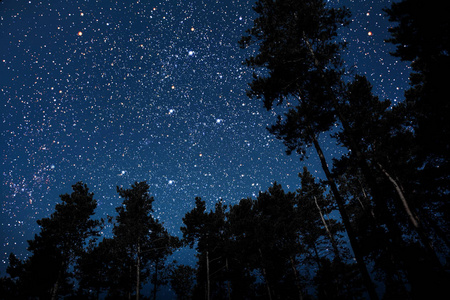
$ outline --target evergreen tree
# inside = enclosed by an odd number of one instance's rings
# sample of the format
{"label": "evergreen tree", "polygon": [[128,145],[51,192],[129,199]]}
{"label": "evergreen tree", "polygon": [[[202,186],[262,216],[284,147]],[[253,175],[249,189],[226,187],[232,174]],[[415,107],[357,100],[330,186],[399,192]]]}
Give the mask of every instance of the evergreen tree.
{"label": "evergreen tree", "polygon": [[78,261],[76,272],[80,291],[79,292],[87,298],[99,299],[101,293],[107,291],[111,294],[115,293],[109,290],[114,286],[114,290],[120,288],[121,283],[115,279],[118,278],[116,271],[116,267],[120,265],[120,255],[117,250],[120,250],[115,244],[113,239],[104,238],[98,245],[89,247],[81,256]]}
{"label": "evergreen tree", "polygon": [[[114,244],[117,248],[116,253],[112,257],[114,261],[120,260],[115,271],[119,276],[118,280],[123,282],[124,290],[116,292],[123,297],[129,297],[134,292],[136,299],[140,299],[140,289],[149,276],[153,265],[154,286],[153,294],[156,294],[158,282],[157,279],[158,274],[164,266],[165,258],[172,253],[173,249],[177,246],[176,238],[172,236],[166,231],[161,223],[152,216],[154,198],[148,194],[149,185],[145,182],[135,183],[132,185],[130,189],[125,189],[117,187],[117,191],[124,200],[122,205],[116,208],[118,214],[113,230],[114,238]],[[121,257],[116,254],[125,256]]]}
{"label": "evergreen tree", "polygon": [[[302,278],[298,270],[298,257],[302,251],[299,236],[300,231],[298,217],[295,211],[295,194],[284,192],[280,185],[274,183],[267,192],[261,192],[256,200],[248,199],[243,199],[236,205],[231,206],[229,214],[229,223],[233,253],[236,255],[232,258],[240,263],[232,268],[239,280],[232,280],[233,295],[238,290],[240,295],[246,295],[250,297],[262,297],[272,299],[282,298],[287,299],[305,299],[307,295]],[[259,283],[256,277],[260,277],[263,281]],[[245,296],[237,299],[247,299]]]}
{"label": "evergreen tree", "polygon": [[214,211],[206,212],[206,203],[196,196],[195,201],[195,206],[191,211],[187,213],[183,219],[184,226],[181,229],[184,241],[191,249],[196,243],[197,255],[198,259],[197,266],[196,283],[193,293],[193,298],[202,297],[206,294],[205,299],[219,299],[224,298],[231,292],[226,286],[226,268],[229,254],[227,245],[228,237],[227,239],[228,232],[225,211],[227,207],[220,202],[216,203]]}
{"label": "evergreen tree", "polygon": [[[371,299],[377,299],[378,297],[357,242],[357,238],[352,228],[345,208],[344,201],[331,174],[326,160],[317,138],[320,133],[329,129],[338,118],[343,127],[348,127],[347,122],[341,112],[339,98],[341,83],[340,76],[343,71],[339,57],[339,52],[344,45],[335,39],[339,27],[348,23],[348,10],[328,8],[323,0],[309,0],[299,1],[289,0],[281,1],[261,0],[256,2],[254,9],[258,15],[254,22],[254,26],[248,31],[249,35],[241,39],[241,46],[246,47],[256,43],[259,47],[259,52],[245,61],[247,65],[254,68],[263,68],[269,76],[255,74],[248,93],[250,97],[263,98],[266,109],[271,109],[274,102],[281,103],[286,100],[288,112],[282,117],[269,130],[285,143],[289,153],[295,150],[303,156],[306,152],[306,146],[313,145],[317,153],[338,207],[358,265]],[[359,154],[357,159],[364,163],[358,148],[352,142],[352,150]],[[291,101],[298,104],[292,106]]]}
{"label": "evergreen tree", "polygon": [[410,61],[413,72],[410,77],[411,88],[405,94],[404,112],[414,135],[413,146],[413,153],[417,166],[414,181],[420,184],[413,187],[419,207],[428,207],[419,211],[420,216],[445,242],[449,246],[449,203],[448,198],[450,182],[450,165],[448,153],[450,153],[450,125],[448,121],[448,116],[450,112],[450,105],[446,98],[446,85],[450,78],[447,72],[441,71],[450,68],[450,41],[449,36],[450,26],[446,11],[443,7],[444,3],[438,2],[430,4],[415,0],[404,0],[393,4],[386,11],[391,21],[396,22],[390,30],[393,37],[387,41],[397,46],[393,55],[399,57],[403,60]]}
{"label": "evergreen tree", "polygon": [[[438,256],[435,249],[430,229],[424,227],[418,213],[422,208],[423,203],[414,203],[417,198],[416,191],[421,189],[420,184],[417,180],[418,169],[421,165],[415,154],[414,138],[412,133],[404,128],[403,106],[392,109],[388,109],[391,104],[387,101],[380,101],[372,95],[372,88],[365,77],[357,76],[354,81],[348,84],[346,90],[346,101],[343,106],[343,110],[351,127],[342,130],[338,135],[338,139],[343,145],[348,146],[348,136],[358,136],[358,146],[364,154],[380,187],[384,190],[383,197],[375,199],[375,208],[376,222],[387,229],[388,240],[383,243],[388,249],[394,260],[394,266],[403,269],[411,284],[415,295],[419,294],[417,288],[421,289],[422,284],[417,285],[418,281],[411,274],[415,273],[430,278],[439,274],[434,271],[428,270],[422,267],[419,273],[413,272],[417,261],[428,261],[422,265],[434,265],[437,269],[441,268]],[[411,260],[406,260],[407,256],[402,255],[402,251],[412,247],[405,236],[414,235],[421,241],[422,250],[407,250],[421,256]],[[389,281],[398,276],[386,267],[387,274]],[[399,286],[386,283],[389,287]],[[385,240],[380,236],[379,241]],[[419,246],[414,244],[413,249]],[[440,280],[432,280],[436,283]],[[349,158],[354,154],[350,153]],[[347,164],[352,162],[347,160]]]}
{"label": "evergreen tree", "polygon": [[395,25],[389,29],[393,37],[387,40],[397,46],[393,54],[403,60],[410,61],[413,72],[410,77],[411,88],[405,93],[412,123],[421,149],[421,158],[424,159],[425,167],[435,169],[438,165],[441,170],[432,172],[436,180],[444,176],[447,180],[447,185],[440,185],[448,190],[449,169],[448,160],[448,154],[450,150],[450,125],[448,121],[448,115],[450,111],[450,105],[445,96],[447,94],[446,85],[450,79],[448,73],[441,70],[447,70],[450,66],[450,22],[443,2],[436,1],[429,3],[418,0],[403,0],[392,4],[386,11],[390,19]]}
{"label": "evergreen tree", "polygon": [[252,241],[254,249],[259,255],[259,268],[264,278],[269,298],[274,299],[280,298],[287,299],[302,299],[306,293],[297,270],[297,256],[301,249],[299,237],[301,223],[298,219],[295,209],[295,194],[291,193],[285,193],[281,186],[275,182],[266,192],[260,193],[254,203],[253,212],[257,226],[253,231]]}
{"label": "evergreen tree", "polygon": [[172,269],[169,275],[170,286],[176,295],[178,300],[190,300],[192,296],[192,292],[193,286],[195,279],[195,271],[192,267],[184,265],[179,265]]}
{"label": "evergreen tree", "polygon": [[23,262],[11,255],[8,272],[12,278],[16,278],[19,293],[25,298],[32,297],[55,299],[60,295],[68,294],[73,288],[71,280],[73,276],[73,270],[77,259],[83,252],[84,247],[91,238],[97,236],[102,222],[91,218],[97,205],[96,201],[85,184],[79,182],[72,186],[73,190],[71,194],[65,194],[60,196],[62,203],[55,204],[55,212],[49,217],[36,221],[41,227],[41,232],[32,240],[28,240],[28,249],[32,254]]}
{"label": "evergreen tree", "polygon": [[8,300],[11,299],[20,299],[18,295],[19,295],[18,287],[17,286],[15,282],[9,277],[1,277],[0,280],[0,299]]}
{"label": "evergreen tree", "polygon": [[258,220],[253,208],[254,204],[254,200],[248,198],[240,200],[239,204],[231,205],[228,217],[230,232],[230,246],[233,255],[230,260],[231,265],[232,299],[249,299],[257,294],[257,288],[255,270],[259,268],[260,262],[260,256],[255,246],[254,231],[257,228]]}
{"label": "evergreen tree", "polygon": [[166,265],[166,261],[167,257],[173,253],[175,249],[182,247],[181,241],[177,237],[173,236],[164,228],[162,223],[156,222],[155,226],[150,235],[151,242],[151,247],[145,251],[150,251],[150,255],[149,259],[152,269],[151,283],[153,284],[152,293],[153,299],[156,300],[157,298],[157,293],[161,285],[166,285],[168,282],[168,278],[169,266]]}

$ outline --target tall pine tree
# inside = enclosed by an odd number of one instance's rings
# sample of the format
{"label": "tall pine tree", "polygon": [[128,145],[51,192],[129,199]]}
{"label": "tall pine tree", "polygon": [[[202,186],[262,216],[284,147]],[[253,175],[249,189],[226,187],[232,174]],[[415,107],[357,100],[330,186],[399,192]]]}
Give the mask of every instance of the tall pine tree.
{"label": "tall pine tree", "polygon": [[[340,212],[346,230],[359,268],[371,299],[379,299],[376,292],[345,208],[344,201],[337,188],[318,140],[319,133],[329,130],[338,117],[344,127],[348,126],[340,111],[339,94],[341,83],[340,78],[342,71],[339,53],[344,45],[335,39],[339,27],[348,23],[348,10],[328,8],[324,0],[287,0],[281,1],[261,0],[256,2],[254,9],[258,15],[253,26],[241,40],[241,47],[247,47],[257,43],[260,52],[246,60],[246,64],[253,68],[263,68],[260,74],[255,73],[250,86],[249,97],[263,98],[266,109],[270,109],[274,102],[280,103],[286,101],[288,111],[283,118],[279,117],[276,125],[271,127],[270,131],[285,142],[289,153],[295,150],[304,156],[306,146],[313,145],[317,153]],[[352,150],[359,152],[355,145]]]}
{"label": "tall pine tree", "polygon": [[37,221],[41,228],[40,233],[35,235],[34,239],[28,241],[28,250],[32,254],[22,262],[11,255],[8,273],[17,281],[19,297],[36,297],[50,299],[57,299],[59,295],[65,295],[72,291],[73,283],[70,279],[73,277],[73,270],[77,259],[83,252],[85,247],[91,238],[97,236],[102,222],[91,218],[97,205],[96,201],[85,184],[79,182],[72,186],[73,190],[71,194],[65,194],[60,196],[62,203],[56,204],[55,211],[50,217],[41,219]]}
{"label": "tall pine tree", "polygon": [[136,183],[132,185],[130,189],[126,189],[117,187],[118,194],[124,199],[122,205],[116,208],[118,214],[113,230],[115,246],[122,250],[126,257],[120,259],[125,261],[116,272],[120,274],[122,272],[129,275],[128,290],[122,291],[122,296],[129,296],[134,292],[135,298],[139,300],[142,284],[146,282],[152,270],[154,279],[154,294],[157,292],[158,274],[164,266],[165,258],[172,253],[177,244],[176,242],[177,238],[170,235],[160,222],[153,215],[153,206],[154,198],[149,195],[149,185],[145,182]]}

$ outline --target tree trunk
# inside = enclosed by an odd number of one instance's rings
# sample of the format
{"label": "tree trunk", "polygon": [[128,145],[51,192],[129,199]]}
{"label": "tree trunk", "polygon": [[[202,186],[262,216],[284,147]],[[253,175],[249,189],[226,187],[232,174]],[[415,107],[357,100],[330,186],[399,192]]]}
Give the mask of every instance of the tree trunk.
{"label": "tree trunk", "polygon": [[348,235],[350,244],[353,250],[357,264],[363,279],[364,285],[365,285],[371,300],[377,300],[378,298],[374,285],[371,279],[365,263],[359,249],[359,246],[357,240],[356,235],[352,229],[350,219],[346,211],[344,201],[339,192],[333,177],[332,176],[322,150],[316,138],[315,134],[311,133],[311,137],[316,151],[319,157],[322,167],[324,171],[329,184],[331,190],[338,205],[338,209],[341,215],[343,223]]}
{"label": "tree trunk", "polygon": [[341,261],[337,244],[331,232],[328,227],[327,223],[323,215],[320,207],[317,201],[317,199],[314,195],[315,204],[318,210],[323,224],[329,237],[335,254],[335,258],[340,261]]}
{"label": "tree trunk", "polygon": [[207,250],[206,253],[206,258],[207,274],[207,300],[210,300],[210,278],[209,261],[209,254]]}
{"label": "tree trunk", "polygon": [[133,280],[132,275],[133,277],[132,272],[133,271],[132,268],[133,267],[132,264],[130,264],[129,267],[129,273],[130,285],[129,289],[130,287],[128,294],[128,300],[131,300],[132,290],[131,283]]}
{"label": "tree trunk", "polygon": [[[374,221],[375,220],[376,220],[375,214],[372,206],[369,201],[369,198],[363,185],[358,175],[357,179],[359,184],[360,184],[362,193],[363,193],[364,199],[369,203],[370,213]],[[365,212],[365,208],[366,209],[362,202],[358,196],[358,201]]]}
{"label": "tree trunk", "polygon": [[388,179],[392,183],[406,213],[411,224],[418,235],[429,254],[435,263],[440,267],[441,265],[432,243],[425,233],[421,225],[419,219],[415,215],[411,209],[407,200],[404,194],[403,188],[399,182],[394,177],[390,175],[387,171],[381,164],[377,162],[377,165],[381,171]]}
{"label": "tree trunk", "polygon": [[292,256],[290,256],[290,260],[292,269],[293,269],[295,281],[299,294],[299,300],[303,300],[302,289],[301,290],[300,280],[297,273],[297,269],[295,267],[294,260]]}
{"label": "tree trunk", "polygon": [[139,300],[140,284],[140,246],[138,243],[137,254],[136,271],[136,300]]}
{"label": "tree trunk", "polygon": [[267,273],[265,267],[263,265],[263,257],[262,253],[261,248],[258,248],[261,260],[262,271],[263,275],[266,285],[267,290],[268,292],[269,300],[272,300],[272,294],[269,283],[267,277]]}
{"label": "tree trunk", "polygon": [[58,278],[54,285],[52,289],[51,298],[51,300],[56,300],[57,296],[57,294],[59,287],[59,276],[58,274]]}
{"label": "tree trunk", "polygon": [[[230,282],[231,281],[227,280],[227,288],[228,300],[231,300],[231,291]],[[227,275],[228,278],[229,274],[228,258],[226,258],[226,269],[228,274]]]}
{"label": "tree trunk", "polygon": [[59,278],[55,283],[52,289],[51,298],[51,300],[56,300],[58,288],[59,288]]}
{"label": "tree trunk", "polygon": [[62,275],[62,270],[65,269],[65,264],[63,263],[61,264],[61,268],[58,272],[58,274],[56,282],[55,282],[53,287],[51,291],[51,300],[56,300],[59,288],[60,282]]}
{"label": "tree trunk", "polygon": [[315,243],[312,243],[311,246],[313,249],[315,256],[316,259],[315,259],[319,269],[322,269],[323,266],[322,265],[318,251]]}
{"label": "tree trunk", "polygon": [[404,209],[407,215],[409,220],[415,229],[418,230],[420,227],[419,221],[414,214],[409,206],[409,205],[403,192],[403,188],[401,187],[400,183],[395,180],[384,168],[381,164],[377,162],[376,164],[382,172],[388,179],[393,185],[402,203]]}
{"label": "tree trunk", "polygon": [[154,283],[153,290],[153,299],[156,300],[157,291],[158,281],[157,283],[158,277],[158,262],[160,261],[156,260],[155,265]]}

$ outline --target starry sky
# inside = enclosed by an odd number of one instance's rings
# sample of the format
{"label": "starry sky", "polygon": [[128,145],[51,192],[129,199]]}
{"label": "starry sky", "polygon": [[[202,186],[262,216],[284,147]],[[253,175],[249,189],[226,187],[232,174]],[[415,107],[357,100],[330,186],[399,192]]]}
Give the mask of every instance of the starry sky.
{"label": "starry sky", "polygon": [[[254,197],[277,180],[289,192],[299,188],[298,174],[304,165],[320,178],[320,165],[314,154],[302,163],[297,155],[286,156],[283,144],[268,133],[266,127],[275,121],[274,113],[265,111],[260,101],[249,99],[245,93],[252,71],[241,64],[253,49],[240,49],[237,42],[252,24],[254,14],[251,8],[254,2],[247,0],[138,0],[131,1],[81,0],[38,1],[34,0],[5,0],[0,3],[0,79],[1,127],[0,144],[1,156],[0,276],[4,276],[10,251],[25,258],[27,242],[39,231],[36,221],[51,214],[61,194],[70,193],[72,185],[79,181],[86,183],[98,201],[97,216],[115,215],[115,208],[123,202],[117,195],[116,186],[130,187],[133,182],[147,181],[154,201],[155,215],[172,234],[179,235],[183,215],[193,208],[196,195],[207,201],[209,210],[219,198],[230,204],[237,203],[241,198]],[[352,24],[340,34],[350,44],[344,55],[347,67],[355,73],[367,75],[374,86],[374,91],[380,98],[401,101],[408,84],[409,67],[388,54],[394,47],[383,42],[389,35],[387,30],[390,25],[382,11],[392,1],[382,0],[330,0],[329,5],[346,6],[352,10]],[[330,160],[344,152],[325,133],[320,140]]]}

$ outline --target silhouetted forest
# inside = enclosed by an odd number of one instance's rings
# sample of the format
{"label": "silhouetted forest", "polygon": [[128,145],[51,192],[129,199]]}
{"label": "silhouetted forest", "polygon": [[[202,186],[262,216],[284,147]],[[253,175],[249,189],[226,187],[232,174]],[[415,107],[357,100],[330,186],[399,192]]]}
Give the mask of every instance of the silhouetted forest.
{"label": "silhouetted forest", "polygon": [[[303,159],[309,146],[316,151],[326,178],[318,182],[306,168],[299,170],[301,186],[296,192],[285,192],[277,182],[254,199],[247,198],[228,206],[218,200],[213,211],[207,211],[205,202],[195,197],[195,207],[184,216],[180,237],[172,236],[153,215],[153,201],[146,182],[135,183],[128,189],[116,188],[124,203],[116,209],[117,215],[107,220],[93,219],[97,202],[84,183],[76,183],[71,194],[63,195],[52,216],[38,220],[41,230],[28,245],[30,256],[23,261],[11,254],[6,277],[1,278],[1,299],[97,299],[101,296],[110,299],[154,299],[161,286],[169,284],[179,299],[441,299],[448,297],[450,244],[449,217],[450,174],[449,169],[450,138],[449,105],[447,89],[450,68],[449,19],[443,5],[419,0],[403,0],[384,10],[392,22],[390,42],[397,47],[392,55],[411,63],[410,87],[402,103],[394,105],[373,95],[371,83],[363,76],[353,74],[350,80],[340,56],[346,45],[339,39],[338,30],[349,23],[350,13],[344,8],[329,8],[323,0],[258,0],[254,7],[257,16],[252,27],[240,41],[240,47],[256,47],[257,51],[244,63],[255,72],[248,91],[249,97],[261,100],[269,111],[275,105],[285,112],[268,130],[284,143],[288,154],[296,151]],[[322,151],[317,135],[332,131],[336,141],[350,151],[341,157],[330,160]],[[180,247],[196,248],[197,263],[195,267],[167,261],[171,254]],[[104,239],[100,233],[107,221],[113,225],[113,237]],[[140,296],[141,287],[149,281],[152,287],[151,296]]]}

